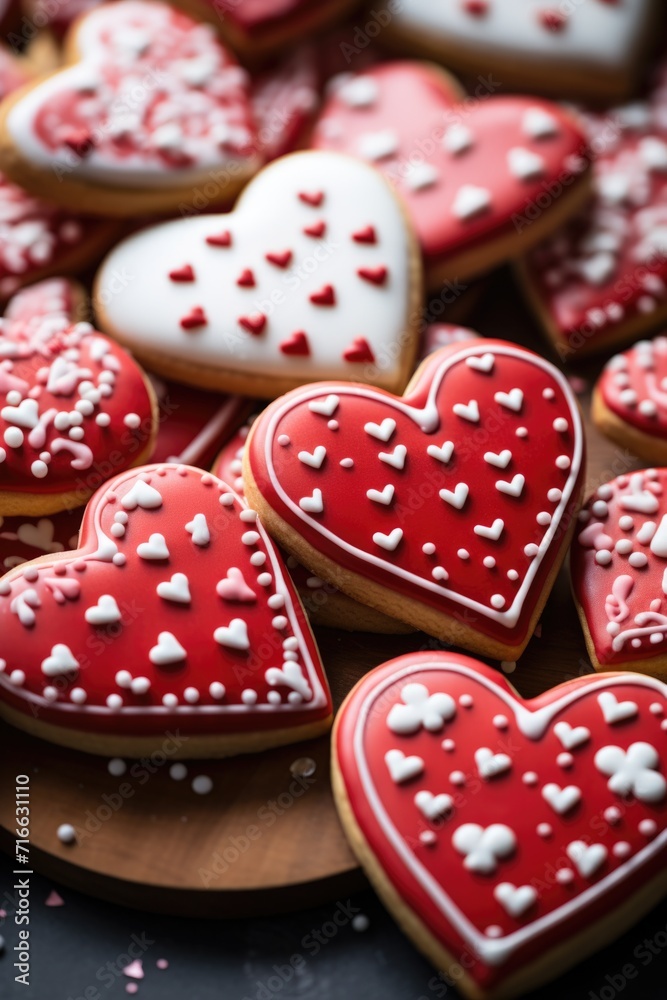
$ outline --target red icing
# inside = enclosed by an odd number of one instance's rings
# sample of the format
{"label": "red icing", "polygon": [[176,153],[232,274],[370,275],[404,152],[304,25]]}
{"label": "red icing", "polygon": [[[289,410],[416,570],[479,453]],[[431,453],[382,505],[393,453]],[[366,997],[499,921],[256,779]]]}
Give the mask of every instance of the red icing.
{"label": "red icing", "polygon": [[583,610],[599,664],[612,667],[616,663],[649,661],[645,666],[650,669],[650,658],[665,655],[663,647],[667,641],[667,504],[665,499],[666,469],[657,469],[622,476],[600,487],[587,503],[580,516],[581,523],[571,549],[571,568],[574,592]]}
{"label": "red icing", "polygon": [[[38,705],[40,718],[51,724],[115,734],[151,734],[175,724],[186,734],[263,731],[316,721],[330,714],[332,705],[314,641],[280,557],[259,525],[245,518],[248,509],[221,481],[192,467],[165,465],[126,473],[110,481],[93,497],[84,517],[80,550],[57,564],[43,563],[31,571],[16,570],[0,583],[1,654],[0,694],[11,707],[29,714]],[[240,572],[255,599],[241,603],[219,595],[215,588],[233,567]],[[161,663],[149,657],[165,631],[184,649]],[[107,594],[114,600],[121,621],[90,624],[85,616],[94,608],[110,611]],[[183,581],[176,574],[186,575],[190,601],[168,599],[162,583],[172,588]],[[71,656],[79,667],[59,673],[51,657],[62,662]],[[63,589],[60,601],[48,581],[72,583],[71,596]],[[217,698],[211,685],[224,684],[225,695]],[[261,566],[250,560],[261,552],[266,558]],[[124,557],[118,565],[110,560],[115,550]],[[14,670],[23,670],[26,679],[19,685]],[[85,702],[79,705],[74,691],[84,691]],[[275,608],[275,595],[282,595],[285,604]],[[220,503],[223,494],[232,497],[231,506]],[[218,630],[232,627],[232,633],[213,636]],[[206,520],[204,539],[200,534],[202,518]],[[146,495],[137,498],[137,483]],[[123,700],[114,711],[115,696]]]}
{"label": "red icing", "polygon": [[443,347],[447,347],[451,345],[477,339],[479,335],[466,328],[446,323],[435,323],[427,326],[423,334],[421,352],[422,358]]}
{"label": "red icing", "polygon": [[[425,652],[405,655],[371,672],[358,685],[338,716],[334,750],[355,821],[387,879],[403,901],[483,992],[498,990],[513,972],[582,934],[663,872],[666,859],[665,732],[667,688],[658,681],[630,674],[577,678],[524,702],[501,675],[475,660],[454,654]],[[597,765],[596,756],[603,747],[618,746],[620,759],[635,742],[652,746],[655,760],[641,772],[653,783],[654,799],[618,794],[607,786],[612,777]],[[465,857],[452,841],[465,824],[507,826],[514,842],[506,856],[492,858],[490,872],[464,866]],[[418,722],[409,734],[392,731],[387,720],[405,717],[404,695],[409,684],[424,685],[427,696],[439,695],[446,720],[436,713],[430,731]],[[398,783],[391,778],[384,754],[394,749],[422,759],[423,767],[417,775]],[[533,900],[514,916],[493,894],[501,883],[530,888]],[[574,786],[580,794],[570,809],[559,814],[543,797],[542,790],[548,785]],[[419,791],[452,797],[450,809],[430,821],[414,801]],[[585,873],[568,857],[568,847],[579,839],[594,847],[601,861]],[[482,778],[475,754],[484,747],[508,757],[506,769]],[[626,721],[607,722],[598,697],[634,705]],[[584,726],[565,766],[557,762],[564,750],[561,732]],[[570,871],[570,883],[558,882],[557,871]]]}
{"label": "red icing", "polygon": [[258,136],[264,158],[268,161],[293,151],[298,147],[319,106],[319,79],[315,51],[310,47],[302,47],[255,80],[252,86],[252,103]]}
{"label": "red icing", "polygon": [[4,322],[0,334],[0,437],[3,461],[0,465],[0,488],[7,491],[53,493],[80,491],[82,503],[111,470],[117,471],[132,465],[146,447],[153,430],[152,406],[141,369],[119,345],[93,329],[89,324],[73,324],[61,313],[40,313],[40,301],[34,316]]}
{"label": "red icing", "polygon": [[[109,15],[105,6],[91,12],[77,29],[82,61],[89,61],[92,75],[90,84],[84,88],[68,85],[62,73],[47,85],[43,100],[33,122],[34,131],[46,149],[56,153],[66,144],[78,155],[89,157],[94,146],[96,156],[116,166],[130,168],[139,159],[157,169],[175,170],[227,160],[230,156],[242,160],[252,156],[256,141],[246,73],[240,69],[230,52],[216,38],[212,29],[167,6],[137,1],[115,7]],[[152,81],[143,85],[146,92],[140,106],[128,99],[127,91],[137,76]],[[179,131],[180,137],[164,139],[164,127]],[[162,77],[169,79],[169,87],[160,84]]]}
{"label": "red icing", "polygon": [[[465,249],[480,245],[503,234],[517,233],[514,218],[537,200],[556,178],[568,185],[582,166],[576,155],[584,150],[584,136],[568,114],[553,104],[536,98],[490,97],[461,112],[457,110],[458,95],[453,92],[447,79],[418,63],[394,62],[372,68],[350,80],[344,78],[327,102],[318,121],[312,143],[314,147],[343,151],[371,158],[364,145],[377,133],[395,137],[393,149],[374,162],[405,199],[428,265]],[[489,191],[491,208],[468,218],[458,218],[454,209],[457,193],[466,184]],[[523,180],[512,175],[505,159],[510,149],[520,147],[543,158],[543,173]],[[526,135],[522,128],[525,111],[537,108],[547,111],[557,122],[557,134],[539,139]],[[470,147],[457,153],[446,150],[442,138],[453,125],[470,131]],[[356,97],[353,87],[368,86],[368,97]],[[419,171],[432,173],[432,180],[422,186]],[[495,163],[495,170],[489,171],[489,162]]]}
{"label": "red icing", "polygon": [[249,403],[243,397],[213,393],[171,382],[164,382],[159,378],[151,376],[159,407],[159,425],[156,445],[150,459],[154,462],[178,461],[204,468],[208,467],[221,447],[231,436],[249,411]]}
{"label": "red icing", "polygon": [[232,242],[230,231],[224,231],[224,232],[207,236],[206,239],[207,244],[215,246],[224,247],[231,246]]}
{"label": "red icing", "polygon": [[623,421],[640,431],[661,440],[667,438],[667,339],[661,336],[649,341],[641,341],[634,347],[616,356],[607,364],[598,381],[597,388],[606,406]]}
{"label": "red icing", "polygon": [[[601,114],[588,111],[583,119],[596,150],[593,173],[597,195],[585,213],[529,255],[528,277],[559,338],[570,343],[573,351],[585,344],[600,342],[601,347],[617,326],[644,316],[647,327],[656,308],[664,308],[667,300],[667,258],[664,251],[667,220],[667,65],[663,62],[647,100]],[[664,157],[664,166],[649,166],[651,148]]]}
{"label": "red icing", "polygon": [[[260,491],[273,510],[310,545],[340,566],[459,619],[486,636],[517,645],[526,639],[531,617],[562,539],[562,528],[579,499],[583,466],[583,438],[577,406],[565,380],[553,367],[530,352],[498,341],[482,341],[443,349],[430,356],[409,396],[402,399],[366,386],[324,382],[296,390],[271,405],[257,420],[250,450],[251,470]],[[298,502],[321,489],[324,511],[305,514]],[[374,540],[374,533],[390,536],[398,528],[403,533],[393,551]],[[498,540],[475,533],[474,526],[491,529],[499,518],[504,522]],[[385,504],[366,495],[368,490],[382,491],[393,485],[394,493]],[[441,498],[440,490],[454,492],[460,483],[468,487],[468,497]],[[319,468],[298,458],[304,451],[322,460]],[[385,429],[386,439],[364,428],[370,423]],[[504,468],[485,459],[488,450],[505,462]],[[553,428],[558,417],[567,423],[564,432]],[[517,496],[511,494],[523,476],[525,481]],[[427,453],[430,446],[440,449],[440,457]],[[484,557],[493,557],[495,565],[483,566]],[[502,597],[502,612],[491,604]],[[539,545],[541,558],[532,566]],[[454,446],[448,458],[448,441]]]}

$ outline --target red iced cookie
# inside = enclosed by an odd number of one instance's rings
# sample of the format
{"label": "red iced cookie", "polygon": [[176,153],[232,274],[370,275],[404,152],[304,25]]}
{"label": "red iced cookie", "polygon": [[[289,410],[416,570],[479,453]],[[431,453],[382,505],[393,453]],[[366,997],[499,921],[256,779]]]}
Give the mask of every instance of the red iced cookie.
{"label": "red iced cookie", "polygon": [[142,370],[122,348],[86,323],[72,322],[67,296],[76,294],[68,284],[50,282],[31,290],[14,302],[9,317],[0,322],[0,513],[8,514],[42,515],[83,504],[102,481],[112,474],[142,462],[152,450],[157,424],[153,393]]}
{"label": "red iced cookie", "polygon": [[217,38],[212,27],[195,21],[165,4],[130,0],[98,7],[77,21],[67,42],[70,65],[13,96],[3,109],[0,165],[17,183],[64,206],[117,215],[130,215],[181,208],[184,200],[192,207],[198,194],[209,205],[231,199],[259,166],[247,74]]}
{"label": "red iced cookie", "polygon": [[[348,152],[376,165],[403,196],[422,247],[428,283],[436,288],[446,278],[460,279],[485,270],[533,245],[581,204],[587,193],[584,135],[575,120],[563,108],[536,98],[488,96],[476,102],[461,103],[463,94],[453,79],[427,63],[395,62],[374,67],[356,76],[343,75],[318,119],[312,143],[315,147]],[[535,208],[536,218],[525,217]]]}
{"label": "red iced cookie", "polygon": [[295,390],[268,407],[254,423],[245,456],[245,482],[250,504],[260,511],[271,531],[305,565],[356,599],[443,638],[499,658],[516,659],[527,643],[563,556],[579,500],[583,469],[584,441],[578,408],[567,382],[552,365],[531,352],[504,342],[487,340],[445,348],[426,358],[402,398],[358,384],[325,382]]}
{"label": "red iced cookie", "polygon": [[630,449],[649,463],[667,464],[667,337],[661,336],[649,341],[640,341],[633,347],[613,357],[606,365],[595,386],[592,410],[594,422],[611,439]]}
{"label": "red iced cookie", "polygon": [[602,113],[586,113],[583,117],[594,153],[594,199],[583,214],[530,254],[521,270],[527,291],[546,330],[563,358],[603,351],[633,338],[667,320],[667,63],[661,64],[648,99]]}
{"label": "red iced cookie", "polygon": [[316,49],[304,45],[253,81],[251,95],[258,141],[264,160],[269,161],[293,151],[301,144],[319,105],[319,78]]}
{"label": "red iced cookie", "polygon": [[476,660],[452,654],[422,652],[403,656],[371,672],[358,684],[339,712],[334,735],[334,791],[345,830],[373,884],[405,930],[437,967],[453,975],[457,990],[472,998],[519,996],[545,982],[621,933],[664,896],[666,890],[667,798],[665,731],[667,724],[667,688],[659,681],[630,673],[574,679],[525,702],[502,676]]}
{"label": "red iced cookie", "polygon": [[14,570],[0,581],[0,712],[17,725],[59,743],[105,754],[140,755],[170,726],[184,734],[179,756],[221,755],[263,748],[314,735],[327,727],[332,707],[316,646],[283,562],[254,515],[222,481],[193,467],[157,464],[119,475],[98,491],[85,512],[79,550]]}
{"label": "red iced cookie", "polygon": [[625,667],[658,674],[666,673],[667,655],[663,649],[667,644],[667,498],[665,492],[667,469],[650,469],[621,476],[599,487],[579,515],[580,521],[571,550],[571,568],[573,588],[592,663],[598,669],[617,669]]}

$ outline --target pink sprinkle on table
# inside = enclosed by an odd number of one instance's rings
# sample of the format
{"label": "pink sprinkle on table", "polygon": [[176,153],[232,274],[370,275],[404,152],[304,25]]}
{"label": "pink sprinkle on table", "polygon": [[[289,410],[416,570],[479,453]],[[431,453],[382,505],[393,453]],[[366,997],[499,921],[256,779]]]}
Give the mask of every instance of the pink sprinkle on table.
{"label": "pink sprinkle on table", "polygon": [[144,978],[144,974],[142,961],[138,959],[132,962],[122,970],[124,975],[127,977],[135,979],[140,979]]}
{"label": "pink sprinkle on table", "polygon": [[62,897],[53,889],[48,896],[45,901],[45,905],[51,907],[58,907],[64,905],[64,901]]}

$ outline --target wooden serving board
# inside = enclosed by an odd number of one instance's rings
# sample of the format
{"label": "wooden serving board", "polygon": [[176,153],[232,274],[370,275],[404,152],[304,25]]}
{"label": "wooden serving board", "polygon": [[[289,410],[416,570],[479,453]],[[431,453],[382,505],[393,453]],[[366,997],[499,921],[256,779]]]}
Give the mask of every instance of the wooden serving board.
{"label": "wooden serving board", "polygon": [[[263,753],[213,762],[187,762],[188,776],[179,782],[169,776],[170,758],[159,752],[153,762],[128,762],[127,774],[113,778],[105,760],[52,746],[0,724],[0,788],[12,790],[16,773],[23,772],[31,776],[31,838],[33,867],[58,881],[99,897],[149,910],[204,916],[263,914],[305,906],[353,890],[363,879],[338,823],[329,782],[329,747],[327,737]],[[543,614],[540,637],[534,636],[511,679],[522,696],[531,697],[564,680],[591,671],[569,588],[567,572],[562,570]],[[388,659],[412,650],[446,648],[424,633],[389,637],[320,629],[317,636],[337,706],[363,673]],[[551,354],[520,302],[508,272],[499,272],[470,324],[482,334],[518,341],[546,355]],[[587,429],[588,452],[587,493],[601,483],[642,464],[598,434],[588,418],[590,393],[580,396]],[[0,796],[0,844],[13,852],[13,796]],[[90,832],[72,847],[60,844],[55,832],[62,822]],[[203,773],[213,780],[212,792],[197,796],[190,779]],[[309,759],[313,774],[295,779],[291,767],[303,758]],[[589,380],[600,370],[599,362],[585,370]]]}

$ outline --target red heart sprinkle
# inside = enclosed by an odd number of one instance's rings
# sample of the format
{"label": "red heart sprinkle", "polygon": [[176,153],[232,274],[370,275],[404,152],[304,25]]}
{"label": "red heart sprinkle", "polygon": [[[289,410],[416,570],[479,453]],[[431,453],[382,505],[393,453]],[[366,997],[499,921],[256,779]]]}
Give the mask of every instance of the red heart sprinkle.
{"label": "red heart sprinkle", "polygon": [[256,283],[252,270],[246,268],[242,271],[237,280],[237,285],[244,287],[254,287]]}
{"label": "red heart sprinkle", "polygon": [[169,272],[169,279],[175,282],[193,282],[195,279],[195,274],[191,265],[186,264],[181,267],[174,269]]}
{"label": "red heart sprinkle", "polygon": [[251,334],[256,336],[262,333],[266,325],[267,319],[264,313],[258,312],[247,316],[239,317],[238,323]]}
{"label": "red heart sprinkle", "polygon": [[374,244],[377,242],[376,231],[372,225],[368,225],[352,234],[352,239],[356,242],[361,243]]}
{"label": "red heart sprinkle", "polygon": [[310,295],[310,300],[313,304],[321,306],[335,306],[335,294],[333,286],[329,284],[322,287],[319,291],[315,292]]}
{"label": "red heart sprinkle", "polygon": [[208,321],[205,313],[202,307],[198,306],[194,306],[190,312],[181,318],[180,323],[181,327],[186,330],[193,329],[206,325]]}
{"label": "red heart sprinkle", "polygon": [[300,192],[298,196],[301,201],[310,206],[317,207],[321,205],[325,196],[321,190],[317,192]]}
{"label": "red heart sprinkle", "polygon": [[308,356],[310,353],[310,349],[307,336],[304,331],[297,331],[280,344],[280,349],[282,353],[289,355]]}
{"label": "red heart sprinkle", "polygon": [[319,238],[323,236],[326,230],[326,224],[322,219],[320,221],[304,228],[303,230],[304,234],[315,238]]}
{"label": "red heart sprinkle", "polygon": [[292,251],[288,250],[278,252],[270,252],[265,255],[267,261],[281,268],[287,268],[292,260]]}
{"label": "red heart sprinkle", "polygon": [[358,269],[357,272],[358,276],[364,280],[377,285],[383,285],[386,280],[388,272],[386,267],[382,266],[375,267],[363,267]]}
{"label": "red heart sprinkle", "polygon": [[356,337],[343,353],[343,357],[346,361],[355,362],[375,362],[375,357],[366,339],[362,337]]}
{"label": "red heart sprinkle", "polygon": [[225,247],[231,246],[232,242],[231,232],[227,231],[224,231],[219,234],[214,234],[206,237],[206,243],[212,246]]}

